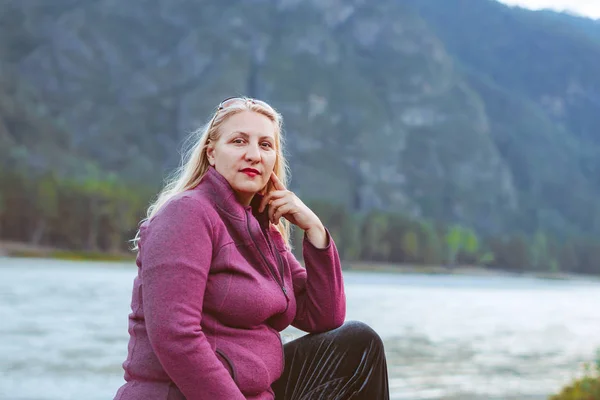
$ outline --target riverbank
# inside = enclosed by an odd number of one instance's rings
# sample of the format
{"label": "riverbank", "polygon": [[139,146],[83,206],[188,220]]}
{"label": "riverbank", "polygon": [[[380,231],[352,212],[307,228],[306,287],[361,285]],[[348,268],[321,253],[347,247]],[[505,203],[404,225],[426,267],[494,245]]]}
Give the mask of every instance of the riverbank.
{"label": "riverbank", "polygon": [[596,281],[600,282],[600,276],[576,274],[571,273],[531,271],[517,272],[479,266],[469,265],[443,266],[445,265],[414,265],[404,264],[374,263],[360,261],[356,262],[344,262],[344,270],[351,271],[412,274],[473,276],[490,277],[498,276],[509,277],[524,277],[541,279],[558,280]]}
{"label": "riverbank", "polygon": [[0,256],[5,257],[45,258],[78,261],[135,261],[135,253],[131,252],[120,252],[82,251],[63,249],[47,246],[34,245],[26,243],[6,241],[0,241]]}
{"label": "riverbank", "polygon": [[[343,262],[343,270],[350,271],[373,272],[405,274],[453,275],[470,276],[488,276],[525,277],[555,280],[569,280],[600,281],[599,276],[564,273],[538,272],[534,271],[516,272],[479,266],[467,265],[446,266],[442,265],[421,265],[399,264],[358,261]],[[0,257],[43,258],[76,261],[135,262],[135,252],[119,252],[115,253],[67,250],[46,246],[40,246],[17,242],[0,241]]]}

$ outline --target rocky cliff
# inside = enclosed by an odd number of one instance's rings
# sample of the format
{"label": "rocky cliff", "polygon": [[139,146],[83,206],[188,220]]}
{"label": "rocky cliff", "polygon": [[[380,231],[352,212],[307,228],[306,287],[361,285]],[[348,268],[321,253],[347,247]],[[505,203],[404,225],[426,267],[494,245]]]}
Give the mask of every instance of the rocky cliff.
{"label": "rocky cliff", "polygon": [[[544,31],[578,47],[569,54],[573,68],[552,70],[536,80],[536,70],[553,65],[552,40],[535,45],[551,49],[515,60],[516,67],[507,70],[490,68],[490,60],[503,61],[489,56],[476,37],[462,46],[461,38],[485,29],[485,21],[512,16],[516,27],[528,26],[518,15],[524,11],[492,5],[493,1],[451,1],[447,9],[435,8],[435,2],[278,0],[244,1],[147,0],[134,2],[107,0],[82,0],[26,1],[7,0],[4,29],[2,53],[10,70],[36,90],[49,115],[69,133],[62,150],[99,163],[106,171],[115,171],[125,179],[158,182],[178,161],[178,150],[185,135],[207,120],[221,98],[241,94],[263,98],[283,113],[294,188],[304,198],[324,198],[359,211],[381,208],[447,221],[459,221],[489,232],[547,226],[558,229],[584,226],[589,219],[574,212],[585,208],[589,213],[599,211],[590,201],[600,188],[598,175],[583,170],[599,166],[587,143],[598,138],[599,86],[588,87],[588,71],[600,53],[592,34],[568,35],[558,29],[564,21],[548,22]],[[500,42],[512,33],[499,25],[490,34]],[[554,91],[553,81],[560,78],[566,81],[562,91]],[[581,191],[584,200],[573,200],[569,188]],[[482,4],[488,7],[471,14],[464,11]],[[461,26],[447,24],[444,18],[460,20]],[[504,56],[511,55],[510,40],[506,46]],[[22,132],[12,129],[17,143]],[[585,97],[585,105],[570,102]]]}

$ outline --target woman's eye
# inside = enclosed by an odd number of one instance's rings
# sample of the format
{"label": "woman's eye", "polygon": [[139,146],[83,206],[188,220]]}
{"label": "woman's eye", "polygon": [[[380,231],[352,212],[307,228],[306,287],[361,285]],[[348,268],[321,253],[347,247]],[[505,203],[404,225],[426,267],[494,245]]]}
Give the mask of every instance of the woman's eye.
{"label": "woman's eye", "polygon": [[244,142],[243,139],[239,138],[238,139],[234,139],[233,142],[233,143],[238,144],[242,144]]}
{"label": "woman's eye", "polygon": [[264,142],[262,143],[263,147],[267,147],[269,148],[273,147],[271,143],[269,142]]}

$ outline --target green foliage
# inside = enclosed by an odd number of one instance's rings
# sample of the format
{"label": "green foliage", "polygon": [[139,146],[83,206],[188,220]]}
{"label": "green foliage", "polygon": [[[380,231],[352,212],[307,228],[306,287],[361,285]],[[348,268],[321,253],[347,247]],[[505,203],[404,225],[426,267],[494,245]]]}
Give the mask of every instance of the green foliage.
{"label": "green foliage", "polygon": [[573,382],[573,383],[566,387],[558,394],[550,397],[550,400],[600,400],[600,379],[596,376],[593,377],[587,376]]}
{"label": "green foliage", "polygon": [[483,253],[479,259],[478,264],[483,265],[489,265],[495,261],[495,258],[493,253],[489,251],[484,253]]}
{"label": "green foliage", "polygon": [[126,253],[114,253],[100,252],[78,251],[53,251],[48,254],[48,257],[58,259],[73,261],[131,261],[135,258],[133,254],[128,256]]}
{"label": "green foliage", "polygon": [[38,183],[34,201],[35,201],[38,212],[44,215],[44,217],[51,218],[56,218],[58,215],[58,183],[55,176],[51,174],[46,174],[36,183]]}
{"label": "green foliage", "polygon": [[456,261],[456,257],[463,243],[463,235],[462,228],[457,225],[453,225],[449,230],[446,236],[446,240],[448,251],[448,261],[453,265]]}
{"label": "green foliage", "polygon": [[430,221],[419,221],[419,229],[421,233],[422,251],[421,255],[422,257],[422,263],[426,265],[437,265],[442,262],[444,257],[443,252],[443,239]]}
{"label": "green foliage", "polygon": [[596,359],[594,363],[585,365],[584,375],[580,378],[575,380],[561,390],[558,394],[550,396],[548,400],[600,400],[600,350],[596,354]]}
{"label": "green foliage", "polygon": [[406,4],[421,16],[443,41],[447,50],[457,62],[469,85],[479,96],[485,108],[490,137],[511,172],[511,178],[519,194],[519,213],[503,216],[510,230],[518,230],[533,234],[538,228],[548,233],[563,235],[598,232],[600,225],[596,199],[600,193],[599,137],[596,133],[600,120],[597,98],[600,81],[596,66],[600,64],[600,29],[595,21],[547,11],[539,12],[509,7],[499,2],[490,0],[470,1],[466,7],[461,0],[406,0]]}
{"label": "green foliage", "polygon": [[380,212],[375,211],[367,215],[364,220],[362,228],[362,248],[361,255],[362,259],[368,259],[376,261],[384,261],[388,259],[392,248],[388,234],[389,220],[385,214]]}
{"label": "green foliage", "polygon": [[479,242],[477,237],[474,231],[470,230],[465,231],[464,244],[464,250],[466,254],[470,255],[474,255],[478,252],[479,248]]}
{"label": "green foliage", "polygon": [[408,231],[402,236],[401,243],[401,248],[405,256],[406,261],[411,262],[418,260],[420,253],[420,247],[418,235],[413,231]]}
{"label": "green foliage", "polygon": [[[600,30],[595,23],[556,14],[514,10],[492,0],[470,1],[468,8],[458,0],[420,0],[367,2],[352,9],[353,16],[331,28],[337,5],[326,13],[306,1],[280,8],[266,3],[260,10],[241,1],[224,8],[217,1],[182,1],[171,7],[150,7],[143,13],[136,2],[106,2],[90,9],[77,0],[26,1],[6,0],[0,19],[0,218],[1,238],[91,252],[123,250],[164,172],[173,166],[181,136],[187,115],[205,115],[222,96],[237,92],[266,98],[283,111],[294,182],[333,234],[343,259],[420,264],[478,264],[515,271],[600,273],[600,205],[600,141],[597,134],[600,49]],[[65,20],[60,37],[46,37],[54,22]],[[64,46],[60,38],[73,34],[82,39],[74,46]],[[193,46],[196,60],[181,60],[187,46]],[[61,16],[78,14],[76,27]],[[246,30],[253,18],[260,22],[255,30]],[[37,75],[34,85],[23,77]],[[101,47],[89,37],[100,37]]]}
{"label": "green foliage", "polygon": [[[294,182],[304,196],[342,203],[351,212],[369,212],[376,206],[391,211],[407,212],[447,224],[459,223],[486,235],[520,231],[532,235],[537,229],[549,234],[599,233],[600,209],[595,200],[600,193],[597,89],[600,83],[596,69],[600,62],[599,31],[595,23],[562,15],[510,9],[492,0],[471,1],[468,7],[458,0],[385,0],[355,4],[350,15],[337,22],[333,15],[346,15],[343,2],[333,2],[326,12],[310,2],[293,2],[282,8],[268,1],[259,8],[237,1],[223,8],[220,2],[183,0],[172,6],[142,7],[140,2],[102,2],[92,8],[77,0],[25,1],[5,0],[0,25],[0,157],[13,167],[36,164],[43,170],[59,169],[59,175],[86,175],[85,161],[93,160],[103,172],[117,171],[121,179],[136,183],[142,176],[154,187],[177,160],[177,148],[185,131],[195,128],[221,97],[237,92],[265,98],[282,110],[290,145]],[[443,257],[451,262],[473,261],[474,242],[464,242],[459,250],[451,246]],[[427,252],[422,230],[413,229],[420,252]],[[376,249],[375,242],[368,251],[391,257],[395,249]],[[366,227],[369,241],[376,238],[376,226]],[[534,255],[534,264],[553,264]],[[75,36],[81,39],[75,44],[61,42]],[[400,247],[402,235],[394,242]]]}
{"label": "green foliage", "polygon": [[[438,265],[444,261],[459,264],[472,264],[515,271],[566,272],[600,274],[596,260],[600,259],[600,242],[597,238],[581,237],[559,242],[541,231],[530,237],[521,234],[481,237],[471,228],[456,224],[445,226],[395,213],[377,211],[362,215],[356,214],[337,204],[320,201],[306,202],[319,216],[331,233],[344,261],[356,260],[419,265]],[[90,165],[86,179],[67,179],[48,173],[38,175],[27,169],[17,172],[0,171],[0,203],[5,211],[0,210],[0,239],[62,248],[68,251],[54,256],[94,258],[99,254],[114,254],[118,256],[129,249],[128,242],[133,236],[155,189],[124,183],[111,174],[103,175]],[[299,255],[302,232],[295,228],[293,236],[296,254]]]}
{"label": "green foliage", "polygon": [[517,234],[508,237],[490,238],[489,243],[489,247],[495,256],[495,260],[494,264],[504,269],[521,272],[531,267],[530,252],[527,237],[522,234]]}
{"label": "green foliage", "polygon": [[128,250],[128,240],[132,238],[150,197],[150,189],[123,183],[108,174],[105,178],[100,175],[82,180],[62,178],[50,173],[36,175],[34,171],[27,169],[19,172],[0,171],[0,181],[3,203],[8,212],[0,213],[1,238],[6,240],[62,248],[71,251],[53,255],[63,257],[69,254],[75,257],[98,258],[100,254],[112,253],[119,254]]}
{"label": "green foliage", "polygon": [[459,260],[466,263],[473,263],[477,262],[480,249],[479,240],[475,232],[468,228],[458,225],[452,225],[448,230],[446,237],[447,251],[448,249],[447,260],[452,266]]}
{"label": "green foliage", "polygon": [[[337,247],[341,257],[345,260],[352,261],[360,258],[359,225],[354,217],[345,207],[322,201],[306,201],[306,203],[321,219],[323,223],[329,230],[332,236],[336,238]],[[293,246],[297,249],[298,238],[297,236]]]}

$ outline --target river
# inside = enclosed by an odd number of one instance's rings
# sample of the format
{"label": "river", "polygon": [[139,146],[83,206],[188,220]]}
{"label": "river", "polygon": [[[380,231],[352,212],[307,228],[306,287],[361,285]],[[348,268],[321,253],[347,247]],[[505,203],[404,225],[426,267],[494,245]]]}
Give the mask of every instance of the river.
{"label": "river", "polygon": [[[486,277],[447,275],[412,275],[356,272],[345,272],[348,305],[347,319],[364,321],[379,332],[385,343],[392,399],[504,399],[545,399],[581,372],[582,362],[591,360],[600,344],[600,283],[570,280],[547,280],[519,277]],[[130,263],[71,262],[57,260],[0,258],[0,400],[110,400],[123,381],[122,363],[126,357],[127,327],[132,281],[137,269]],[[302,333],[292,328],[283,332],[284,340],[289,340]]]}

